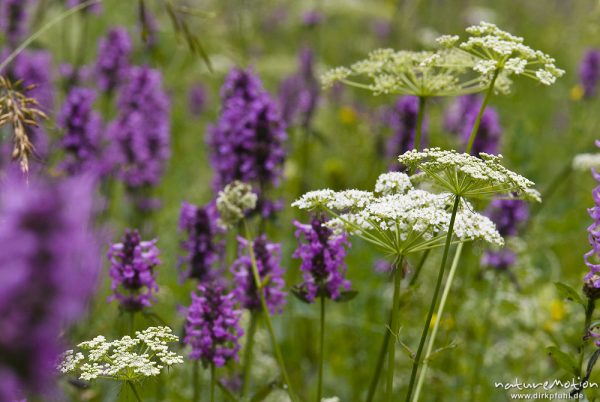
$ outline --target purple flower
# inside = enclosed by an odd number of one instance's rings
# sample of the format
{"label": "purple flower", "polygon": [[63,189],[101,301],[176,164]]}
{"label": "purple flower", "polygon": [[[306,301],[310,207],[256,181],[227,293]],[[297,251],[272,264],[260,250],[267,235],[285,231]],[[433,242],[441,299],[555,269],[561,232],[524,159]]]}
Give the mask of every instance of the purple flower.
{"label": "purple flower", "polygon": [[[82,11],[88,13],[98,14],[102,11],[102,7],[100,2],[99,1],[97,2],[89,5],[85,7]],[[67,3],[68,7],[71,8],[78,6],[84,3],[89,0],[68,0]]]}
{"label": "purple flower", "polygon": [[511,267],[516,261],[516,256],[514,252],[508,249],[503,249],[501,250],[486,250],[482,257],[481,262],[482,265],[494,268],[498,270],[505,270]]}
{"label": "purple flower", "polygon": [[155,300],[154,294],[158,291],[154,270],[159,263],[159,251],[156,245],[157,240],[143,241],[137,230],[127,230],[120,243],[116,243],[110,246],[107,256],[111,264],[110,273],[112,280],[111,288],[114,293],[109,300],[118,300],[123,310],[132,312],[139,311],[146,307],[150,307]]}
{"label": "purple flower", "polygon": [[119,114],[115,121],[111,122],[107,130],[107,137],[112,140],[113,144],[110,154],[113,166],[117,168],[118,175],[130,189],[156,185],[161,177],[170,154],[170,102],[162,87],[162,78],[159,71],[145,67],[132,67],[129,71],[127,78],[120,89],[118,104]]}
{"label": "purple flower", "polygon": [[[419,102],[417,97],[413,96],[403,96],[396,101],[395,105],[384,113],[384,119],[386,123],[393,131],[393,136],[389,139],[387,147],[387,157],[395,161],[398,156],[414,148]],[[423,135],[422,133],[420,148],[423,148],[426,143],[426,139],[427,123],[424,118],[423,125]],[[396,161],[392,165],[397,166]]]}
{"label": "purple flower", "polygon": [[209,128],[208,141],[211,151],[211,163],[216,173],[215,188],[220,189],[230,182],[237,180],[256,185],[261,190],[270,185],[277,186],[282,175],[282,169],[285,156],[284,143],[287,137],[279,111],[267,92],[263,88],[259,79],[248,70],[233,69],[228,75],[221,91],[222,108],[220,117],[216,125]]}
{"label": "purple flower", "polygon": [[152,13],[147,7],[140,8],[140,15],[139,22],[142,39],[146,47],[151,49],[156,46],[157,42],[158,23],[155,17]]}
{"label": "purple flower", "polygon": [[279,101],[283,118],[287,126],[298,124],[306,129],[310,126],[319,99],[320,91],[320,86],[314,74],[314,55],[312,49],[306,48],[299,53],[299,70],[294,74],[283,81],[279,89]]}
{"label": "purple flower", "polygon": [[192,303],[187,312],[184,343],[191,346],[192,350],[188,358],[194,360],[201,360],[205,367],[213,364],[218,367],[225,365],[231,358],[238,360],[238,352],[240,348],[239,339],[244,333],[239,325],[240,311],[235,308],[234,297],[231,293],[225,293],[223,287],[216,282],[208,286],[198,285],[199,293],[192,293]]}
{"label": "purple flower", "polygon": [[63,169],[70,174],[78,173],[84,171],[89,170],[94,168],[97,161],[101,138],[102,122],[100,115],[92,109],[96,96],[95,91],[87,88],[75,87],[68,93],[67,98],[58,117],[58,124],[64,131],[64,136],[60,144],[68,156],[62,165]]}
{"label": "purple flower", "polygon": [[131,39],[125,27],[115,27],[108,31],[107,36],[99,40],[96,67],[96,72],[99,89],[104,92],[111,92],[126,78],[129,67],[129,59],[132,48]]}
{"label": "purple flower", "polygon": [[16,47],[26,34],[28,30],[28,13],[27,11],[29,0],[4,0],[0,2],[0,28],[3,32],[7,43],[12,48]]}
{"label": "purple flower", "polygon": [[345,247],[350,245],[345,234],[334,235],[332,230],[323,225],[326,221],[322,218],[314,217],[309,225],[303,224],[297,221],[293,222],[297,229],[295,235],[300,243],[292,257],[302,259],[300,269],[303,273],[304,282],[300,286],[300,290],[306,297],[308,301],[313,302],[315,298],[321,294],[329,299],[336,300],[341,296],[341,290],[350,290],[350,281],[344,278],[346,267],[344,260],[346,253]]}
{"label": "purple flower", "polygon": [[[480,152],[484,152],[490,154],[498,154],[499,143],[502,133],[497,112],[493,108],[487,107],[484,112],[481,119],[476,138],[475,138],[471,152],[472,155],[479,155]],[[462,137],[465,144],[469,141],[470,136],[478,114],[480,105],[467,112],[462,132]]]}
{"label": "purple flower", "polygon": [[384,41],[389,40],[393,32],[393,26],[391,21],[387,19],[378,18],[371,23],[371,30],[379,40]]}
{"label": "purple flower", "polygon": [[477,113],[481,105],[481,101],[478,95],[465,95],[457,98],[455,100],[448,108],[444,114],[444,128],[448,131],[455,134],[462,134],[466,123],[466,118],[474,112]]}
{"label": "purple flower", "polygon": [[0,282],[0,385],[0,401],[11,401],[28,395],[53,393],[56,361],[63,348],[59,338],[64,331],[84,313],[88,301],[94,290],[100,269],[101,258],[98,238],[92,228],[94,188],[93,181],[83,177],[71,178],[61,182],[43,181],[31,176],[27,184],[21,175],[10,173],[1,185],[0,194]]}
{"label": "purple flower", "polygon": [[217,223],[218,215],[215,205],[212,203],[201,208],[183,201],[181,209],[179,224],[179,228],[181,232],[185,232],[186,237],[181,243],[181,248],[186,251],[186,255],[180,258],[179,263],[180,267],[187,266],[186,270],[182,272],[182,279],[192,278],[204,283],[214,278],[215,274],[214,266],[221,256],[224,250],[223,242],[218,240],[217,237],[221,232]]}
{"label": "purple flower", "polygon": [[[271,313],[281,312],[284,304],[286,294],[283,290],[284,286],[283,269],[280,264],[281,262],[281,245],[268,242],[264,234],[255,239],[252,243],[253,250],[255,255],[258,272],[261,281],[268,277],[268,281],[264,287],[264,295],[267,306]],[[255,311],[260,310],[261,306],[256,283],[253,276],[250,256],[247,253],[247,240],[239,238],[240,247],[238,259],[234,262],[231,269],[237,286],[234,291],[237,299],[244,308]]]}
{"label": "purple flower", "polygon": [[191,114],[196,117],[200,116],[204,110],[207,103],[207,92],[203,85],[197,84],[192,87],[189,92],[188,97],[188,105],[190,113]]}
{"label": "purple flower", "polygon": [[310,10],[312,11],[305,12],[302,16],[302,24],[307,27],[311,28],[320,25],[324,22],[325,16],[320,12],[316,10]]}
{"label": "purple flower", "polygon": [[[600,175],[595,169],[592,169],[593,178],[599,183],[599,185],[592,190],[592,195],[594,202],[594,206],[588,209],[588,213],[594,222],[587,228],[588,234],[588,240],[592,249],[584,254],[584,260],[590,271],[585,275],[584,280],[585,281],[584,290],[586,294],[596,296],[600,294],[600,270],[600,263],[597,262],[600,255]],[[600,141],[596,140],[596,146],[600,147]]]}
{"label": "purple flower", "polygon": [[592,97],[596,94],[598,81],[600,78],[600,50],[594,49],[588,49],[583,57],[579,67],[579,73],[580,83],[584,90],[584,96],[587,98]]}
{"label": "purple flower", "polygon": [[89,66],[85,65],[81,66],[75,66],[68,63],[64,63],[59,66],[59,73],[60,77],[64,80],[66,88],[69,88],[73,86],[81,85],[89,81],[93,74],[93,69]]}
{"label": "purple flower", "polygon": [[485,213],[495,224],[499,232],[503,237],[508,236],[517,236],[521,225],[529,219],[529,211],[527,203],[523,200],[511,199],[500,199],[496,200],[493,200]]}

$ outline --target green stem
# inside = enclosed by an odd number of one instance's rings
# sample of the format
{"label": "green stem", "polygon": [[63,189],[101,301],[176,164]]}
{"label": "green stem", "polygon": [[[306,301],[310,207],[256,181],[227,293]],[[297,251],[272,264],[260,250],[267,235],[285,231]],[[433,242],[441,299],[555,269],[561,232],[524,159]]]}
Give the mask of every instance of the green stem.
{"label": "green stem", "polygon": [[411,401],[412,392],[415,384],[416,376],[418,370],[423,349],[429,330],[430,324],[437,301],[443,280],[445,267],[450,247],[456,215],[460,204],[460,196],[456,196],[452,211],[451,218],[447,234],[443,255],[440,266],[436,284],[429,309],[416,354],[413,362],[410,381],[406,398],[406,402]]}
{"label": "green stem", "polygon": [[215,395],[216,381],[215,368],[215,364],[213,363],[211,364],[210,373],[211,377],[210,396],[210,400],[211,402],[215,402]]}
{"label": "green stem", "polygon": [[135,386],[131,381],[127,381],[127,383],[131,389],[135,397],[136,401],[141,402],[142,402],[142,400],[140,396],[137,391],[137,390]]}
{"label": "green stem", "polygon": [[293,390],[281,352],[278,345],[271,319],[269,310],[262,289],[263,285],[259,274],[255,257],[249,229],[246,221],[244,219],[244,224],[247,242],[247,247],[250,258],[253,277],[256,285],[261,306],[265,321],[276,359],[278,363],[286,388],[286,390],[293,402],[297,402],[296,394]]}
{"label": "green stem", "polygon": [[579,360],[578,365],[579,373],[579,377],[583,378],[584,374],[583,369],[583,364],[585,352],[585,338],[587,337],[593,314],[595,307],[595,302],[592,298],[588,298],[588,301],[586,309],[586,313],[583,332],[582,338],[582,342],[579,349]]}
{"label": "green stem", "polygon": [[131,311],[129,313],[129,333],[132,337],[134,335],[135,323],[135,312]]}
{"label": "green stem", "polygon": [[325,326],[325,298],[324,294],[321,294],[320,299],[320,338],[319,363],[318,378],[317,397],[316,401],[320,402],[322,397],[323,379],[324,350]]}
{"label": "green stem", "polygon": [[199,382],[200,378],[199,369],[199,360],[195,360],[193,364],[193,397],[192,401],[195,402],[199,402],[200,398],[200,389]]}
{"label": "green stem", "polygon": [[420,394],[427,372],[429,360],[431,356],[437,333],[439,329],[447,299],[451,289],[453,281],[458,265],[462,251],[463,243],[459,243],[456,249],[455,255],[444,288],[438,309],[436,315],[436,320],[430,337],[428,343],[422,367],[418,379],[414,395],[412,402],[418,402]]}
{"label": "green stem", "polygon": [[464,152],[468,154],[472,151],[473,144],[478,132],[482,116],[488,103],[492,93],[493,93],[495,82],[499,74],[500,69],[496,69],[494,73],[493,77],[486,93],[475,122],[471,132],[467,146]]}
{"label": "green stem", "polygon": [[256,312],[251,312],[250,321],[248,328],[247,333],[246,341],[244,351],[244,368],[242,388],[241,393],[241,397],[245,396],[248,390],[250,382],[250,378],[252,362],[252,355],[254,344],[254,339],[256,331],[257,326],[258,316]]}
{"label": "green stem", "polygon": [[427,98],[423,96],[419,96],[419,105],[416,124],[415,136],[415,140],[413,148],[414,150],[419,151],[421,146],[422,130],[423,121],[425,113],[426,107],[426,102]]}
{"label": "green stem", "polygon": [[46,30],[50,28],[64,19],[89,6],[90,5],[102,2],[99,0],[89,0],[74,7],[62,13],[53,19],[43,26],[37,31],[31,35],[19,46],[7,57],[0,64],[0,74],[4,68],[14,60],[14,58],[35,40],[43,34]]}
{"label": "green stem", "polygon": [[386,389],[387,395],[386,400],[389,402],[393,402],[393,387],[395,367],[395,352],[399,327],[398,307],[400,299],[400,291],[402,276],[402,269],[403,257],[401,257],[399,262],[395,263],[393,268],[394,270],[393,274],[394,278],[394,289],[392,306],[391,311],[391,328],[389,328],[389,332],[391,332],[388,342],[388,369],[386,375]]}
{"label": "green stem", "polygon": [[483,367],[485,352],[488,346],[489,340],[489,330],[492,324],[491,313],[495,304],[496,291],[498,287],[497,284],[492,282],[493,283],[489,283],[490,288],[488,294],[488,303],[484,318],[485,319],[483,328],[483,332],[480,344],[481,344],[481,349],[479,352],[474,368],[472,379],[471,381],[470,396],[469,401],[475,402],[476,400],[481,371]]}
{"label": "green stem", "polygon": [[[376,364],[374,373],[371,380],[366,400],[366,402],[372,402],[375,394],[387,352],[388,344],[390,337],[390,331],[386,329]],[[409,287],[413,286],[416,282],[421,271],[430,253],[431,249],[427,249],[423,254],[409,283]],[[391,327],[391,314],[388,322],[388,326]]]}

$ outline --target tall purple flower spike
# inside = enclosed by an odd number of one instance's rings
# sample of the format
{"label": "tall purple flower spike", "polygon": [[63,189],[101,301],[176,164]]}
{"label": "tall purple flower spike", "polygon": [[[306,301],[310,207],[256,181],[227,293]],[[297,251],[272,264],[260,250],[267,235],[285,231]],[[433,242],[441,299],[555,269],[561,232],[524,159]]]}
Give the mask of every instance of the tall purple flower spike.
{"label": "tall purple flower spike", "polygon": [[110,93],[118,87],[126,77],[130,64],[129,60],[132,49],[131,39],[126,28],[122,27],[116,27],[109,30],[106,36],[99,41],[98,46],[98,51],[96,63],[96,74],[98,86],[101,91]]}
{"label": "tall purple flower spike", "polygon": [[0,29],[3,33],[8,44],[12,48],[18,46],[28,32],[28,12],[29,0],[4,0],[0,2]]}
{"label": "tall purple flower spike", "polygon": [[[593,178],[599,183],[593,190],[592,195],[594,202],[594,206],[588,209],[588,213],[594,222],[587,228],[588,234],[588,240],[592,248],[584,256],[584,260],[590,271],[584,277],[585,284],[584,289],[589,288],[586,292],[589,295],[599,296],[600,290],[600,262],[599,264],[600,254],[600,173],[592,169]],[[600,141],[596,140],[596,146],[600,147]]]}
{"label": "tall purple flower spike", "polygon": [[[394,161],[392,165],[397,168],[398,164],[395,162],[398,156],[414,148],[418,112],[419,104],[418,97],[412,96],[404,96],[397,99],[394,105],[384,112],[384,124],[392,129],[392,135],[388,141],[386,149],[386,155],[389,159]],[[424,148],[427,141],[427,119],[423,119],[423,133],[421,140],[420,149]]]}
{"label": "tall purple flower spike", "polygon": [[597,86],[600,79],[600,50],[594,49],[587,50],[582,59],[579,68],[579,75],[580,83],[584,90],[584,96],[587,98],[593,97],[597,92]]}

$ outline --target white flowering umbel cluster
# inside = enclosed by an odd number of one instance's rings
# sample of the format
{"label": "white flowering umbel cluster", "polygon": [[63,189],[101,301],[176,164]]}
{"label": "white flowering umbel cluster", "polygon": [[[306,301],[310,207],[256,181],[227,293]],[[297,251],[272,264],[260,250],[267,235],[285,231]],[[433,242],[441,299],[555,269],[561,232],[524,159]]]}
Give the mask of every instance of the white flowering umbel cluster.
{"label": "white flowering umbel cluster", "polygon": [[[451,219],[451,207],[455,196],[450,193],[435,194],[414,188],[406,174],[398,172],[382,174],[377,181],[375,192],[348,190],[337,192],[328,189],[308,192],[291,205],[306,210],[325,210],[334,217],[326,224],[333,229],[350,232],[378,246],[387,254],[394,256],[405,256],[411,253],[444,245],[445,238]],[[469,202],[463,201],[457,213],[454,228],[455,243],[480,239],[499,246],[503,245],[503,240],[497,231],[495,225],[486,217],[475,212]]]}
{"label": "white flowering umbel cluster", "polygon": [[477,62],[472,67],[474,71],[489,79],[501,72],[511,75],[521,75],[535,80],[545,85],[555,84],[556,79],[564,75],[564,70],[557,68],[553,58],[539,50],[535,50],[524,44],[524,39],[513,35],[500,29],[495,25],[484,21],[477,25],[469,27],[465,30],[470,35],[465,42],[460,42],[459,36],[443,35],[436,40],[447,49],[459,49],[477,58]]}
{"label": "white flowering umbel cluster", "polygon": [[104,336],[98,336],[90,341],[83,342],[78,345],[79,351],[69,350],[64,353],[57,369],[64,374],[76,374],[81,380],[88,381],[100,378],[122,381],[139,381],[149,377],[157,376],[163,368],[183,363],[183,357],[169,350],[168,343],[178,342],[178,337],[172,334],[172,330],[168,327],[150,327],[142,331],[138,331],[134,338],[127,336],[115,341],[107,341]]}
{"label": "white flowering umbel cluster", "polygon": [[486,199],[496,197],[519,198],[540,202],[541,198],[539,192],[533,188],[535,183],[501,165],[502,155],[492,155],[480,152],[480,158],[464,153],[459,153],[453,150],[442,150],[438,148],[429,148],[422,151],[409,151],[400,156],[398,160],[403,164],[415,170],[420,168],[428,179],[443,189],[463,198]]}
{"label": "white flowering umbel cluster", "polygon": [[218,194],[216,202],[219,213],[219,217],[218,224],[224,228],[230,228],[244,218],[246,212],[255,208],[257,201],[257,196],[252,190],[251,185],[236,180],[230,183],[221,191]]}
{"label": "white flowering umbel cluster", "polygon": [[368,89],[376,94],[395,94],[412,95],[424,97],[437,96],[455,96],[478,92],[486,87],[479,76],[473,77],[466,77],[464,73],[470,71],[478,59],[464,52],[453,50],[442,50],[437,52],[423,51],[418,52],[410,51],[396,51],[392,49],[379,49],[370,53],[367,59],[355,63],[349,67],[339,67],[331,70],[324,74],[322,78],[323,85],[327,88],[339,81],[352,86]]}
{"label": "white flowering umbel cluster", "polygon": [[577,154],[573,159],[572,164],[572,169],[576,171],[588,171],[592,169],[600,170],[600,153],[585,153],[581,154]]}

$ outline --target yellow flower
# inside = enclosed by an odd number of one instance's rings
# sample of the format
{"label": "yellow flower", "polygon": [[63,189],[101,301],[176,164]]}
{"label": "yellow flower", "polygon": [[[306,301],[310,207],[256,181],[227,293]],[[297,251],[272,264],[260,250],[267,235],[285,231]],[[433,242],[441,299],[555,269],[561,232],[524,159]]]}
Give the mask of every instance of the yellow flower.
{"label": "yellow flower", "polygon": [[345,105],[347,106],[342,106],[339,111],[339,120],[340,120],[342,124],[348,125],[352,125],[356,123],[357,121],[357,113],[355,109],[351,106]]}
{"label": "yellow flower", "polygon": [[570,99],[574,101],[578,101],[582,99],[584,95],[584,89],[580,84],[576,84],[578,85],[573,86],[570,91]]}
{"label": "yellow flower", "polygon": [[561,300],[556,299],[551,302],[550,307],[550,315],[552,320],[555,321],[560,321],[565,318],[566,312],[564,302]]}

